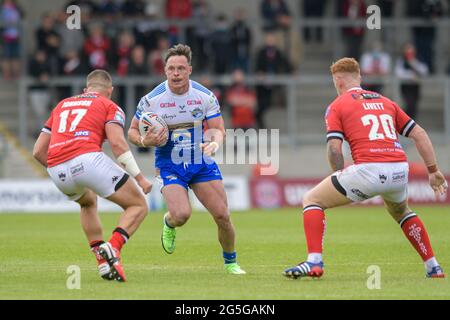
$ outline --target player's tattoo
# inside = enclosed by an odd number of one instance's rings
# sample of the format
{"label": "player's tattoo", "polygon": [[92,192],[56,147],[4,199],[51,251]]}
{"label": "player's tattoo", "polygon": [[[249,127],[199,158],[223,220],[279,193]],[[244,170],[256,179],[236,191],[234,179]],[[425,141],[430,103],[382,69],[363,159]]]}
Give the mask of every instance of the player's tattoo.
{"label": "player's tattoo", "polygon": [[341,149],[336,147],[336,146],[329,144],[328,145],[327,150],[328,156],[328,160],[333,171],[343,170],[344,166],[344,158]]}

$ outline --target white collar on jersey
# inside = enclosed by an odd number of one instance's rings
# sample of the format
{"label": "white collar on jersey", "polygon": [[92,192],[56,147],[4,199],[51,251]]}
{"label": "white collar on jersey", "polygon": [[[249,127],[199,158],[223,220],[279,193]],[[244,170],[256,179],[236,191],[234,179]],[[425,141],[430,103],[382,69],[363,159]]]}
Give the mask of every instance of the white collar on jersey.
{"label": "white collar on jersey", "polygon": [[349,89],[346,91],[348,92],[356,90],[362,90],[362,88],[360,87],[353,87]]}

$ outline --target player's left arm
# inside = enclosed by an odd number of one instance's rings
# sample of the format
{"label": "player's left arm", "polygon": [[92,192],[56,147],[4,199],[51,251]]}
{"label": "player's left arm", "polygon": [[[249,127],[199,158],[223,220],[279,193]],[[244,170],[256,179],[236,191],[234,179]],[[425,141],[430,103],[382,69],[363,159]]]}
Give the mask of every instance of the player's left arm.
{"label": "player's left arm", "polygon": [[223,142],[225,138],[225,130],[223,117],[221,116],[220,107],[217,97],[212,93],[207,97],[205,97],[204,102],[206,105],[206,115],[205,119],[208,126],[208,130],[204,133],[204,140],[205,142],[200,145],[202,150],[204,154],[209,156],[213,154],[218,151]]}
{"label": "player's left arm", "polygon": [[429,178],[430,185],[436,195],[444,195],[447,191],[448,185],[445,179],[445,177],[439,169],[436,158],[434,149],[431,141],[427,133],[423,128],[416,124],[412,129],[408,136],[409,138],[413,140],[419,153],[427,167]]}
{"label": "player's left arm", "polygon": [[34,146],[33,151],[33,157],[40,163],[45,167],[47,167],[48,148],[50,143],[51,136],[49,133],[45,132],[41,132]]}
{"label": "player's left arm", "polygon": [[342,150],[342,140],[340,139],[329,139],[327,143],[327,152],[328,160],[329,164],[333,171],[333,172],[344,169],[344,158]]}
{"label": "player's left arm", "polygon": [[201,144],[201,148],[204,154],[209,156],[215,153],[220,147],[222,145],[225,138],[225,130],[224,121],[221,115],[207,120],[208,129],[205,133],[205,142]]}

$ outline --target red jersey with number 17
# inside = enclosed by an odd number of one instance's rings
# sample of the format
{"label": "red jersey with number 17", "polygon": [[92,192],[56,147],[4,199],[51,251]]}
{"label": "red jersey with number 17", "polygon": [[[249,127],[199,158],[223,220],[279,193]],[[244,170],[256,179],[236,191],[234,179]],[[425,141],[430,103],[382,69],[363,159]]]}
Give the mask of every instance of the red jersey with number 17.
{"label": "red jersey with number 17", "polygon": [[53,110],[42,131],[51,134],[51,137],[48,152],[48,167],[52,167],[86,153],[102,151],[102,142],[106,139],[105,126],[106,123],[116,123],[124,127],[125,123],[125,115],[121,108],[109,99],[95,92],[90,92],[62,100]]}
{"label": "red jersey with number 17", "polygon": [[350,145],[352,156],[355,164],[373,162],[402,162],[407,161],[406,155],[401,145],[398,140],[398,133],[407,137],[415,125],[415,122],[395,103],[389,99],[377,93],[364,90],[360,88],[353,88],[336,98],[326,111],[325,118],[327,133],[327,140],[334,139],[346,140]]}

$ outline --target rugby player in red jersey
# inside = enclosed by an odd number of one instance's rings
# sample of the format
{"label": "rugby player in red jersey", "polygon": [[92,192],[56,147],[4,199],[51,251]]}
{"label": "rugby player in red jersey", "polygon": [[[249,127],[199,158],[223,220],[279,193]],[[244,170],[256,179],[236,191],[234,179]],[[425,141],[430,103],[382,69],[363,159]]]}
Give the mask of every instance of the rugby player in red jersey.
{"label": "rugby player in red jersey", "polygon": [[[100,276],[106,280],[126,281],[120,257],[121,248],[137,229],[146,216],[148,209],[145,198],[129,175],[134,178],[144,193],[151,192],[152,185],[141,173],[124,137],[125,115],[121,108],[109,99],[113,90],[111,76],[104,70],[95,70],[88,75],[86,88],[82,94],[62,100],[53,110],[34,146],[33,155],[47,170],[51,178],[60,191],[73,201],[77,202],[81,208],[81,224],[93,253],[96,257]],[[97,195],[116,203],[124,209],[118,224],[108,242],[104,242],[102,227],[97,211]],[[114,155],[125,170],[118,165],[102,152],[102,144],[107,139]]]}
{"label": "rugby player in red jersey", "polygon": [[[445,276],[434,255],[427,232],[420,218],[408,206],[407,186],[409,169],[406,156],[398,139],[399,134],[413,140],[428,169],[430,185],[437,195],[447,193],[447,182],[438,167],[433,147],[427,133],[394,102],[379,94],[361,89],[360,65],[354,58],[343,58],[331,65],[331,72],[338,96],[328,108],[325,117],[327,137],[328,160],[334,173],[325,179],[306,194],[303,200],[303,214],[304,228],[307,242],[308,256],[306,261],[284,271],[284,275],[291,278],[305,277],[320,277],[324,273],[322,255],[324,234],[326,225],[324,210],[331,208],[365,200],[378,195],[382,197],[388,211],[399,224],[407,238],[424,261],[427,277],[441,278]],[[349,143],[354,164],[344,169],[344,160],[341,148],[344,139]]]}

